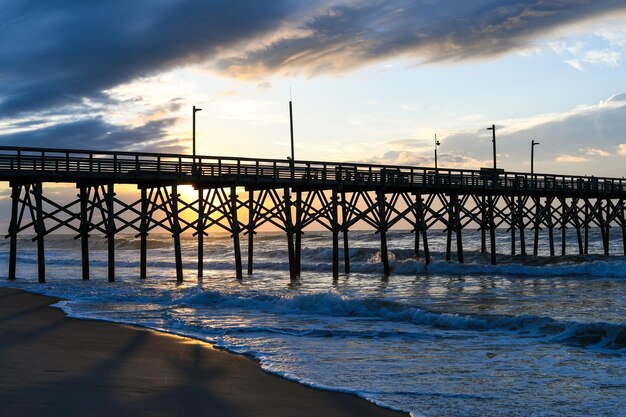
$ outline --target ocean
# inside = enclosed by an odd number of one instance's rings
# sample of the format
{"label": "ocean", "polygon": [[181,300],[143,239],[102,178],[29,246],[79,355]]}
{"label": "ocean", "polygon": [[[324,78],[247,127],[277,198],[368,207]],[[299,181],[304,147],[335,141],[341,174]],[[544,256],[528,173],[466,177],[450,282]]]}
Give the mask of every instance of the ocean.
{"label": "ocean", "polygon": [[[5,280],[8,267],[8,240],[0,243],[0,284],[66,299],[55,305],[71,316],[132,324],[200,339],[224,349],[256,358],[266,371],[317,388],[353,393],[379,405],[409,412],[414,416],[626,416],[626,260],[622,255],[601,256],[599,232],[592,230],[590,251],[597,255],[548,258],[543,238],[539,256],[498,255],[499,265],[489,265],[489,254],[479,254],[479,233],[464,230],[465,265],[445,261],[445,234],[437,230],[428,232],[433,259],[429,266],[412,256],[413,234],[397,230],[388,234],[392,275],[384,279],[380,259],[378,236],[370,231],[350,232],[352,272],[333,281],[331,239],[329,233],[306,231],[303,237],[302,274],[297,284],[289,281],[286,239],[284,233],[260,233],[255,236],[255,273],[239,281],[235,278],[232,240],[226,235],[211,234],[205,241],[205,275],[199,280],[196,274],[196,240],[189,235],[182,238],[186,282],[176,284],[172,237],[165,235],[150,235],[148,245],[148,279],[139,280],[139,241],[130,236],[116,239],[116,283],[107,283],[106,240],[96,235],[90,239],[92,280],[81,281],[80,241],[68,235],[46,236],[47,284],[37,284],[36,248],[29,238],[19,236],[17,281]],[[498,232],[498,252],[510,252],[510,236]],[[610,253],[620,254],[623,249],[621,236],[613,234]],[[577,249],[573,235],[568,237],[569,252]],[[246,238],[241,241],[245,259]]]}

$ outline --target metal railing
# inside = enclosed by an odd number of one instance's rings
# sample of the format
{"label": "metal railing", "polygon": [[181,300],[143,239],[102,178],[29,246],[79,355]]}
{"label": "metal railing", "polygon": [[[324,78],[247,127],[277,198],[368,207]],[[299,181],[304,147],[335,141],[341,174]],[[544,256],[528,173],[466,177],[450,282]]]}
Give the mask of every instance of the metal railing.
{"label": "metal railing", "polygon": [[116,180],[132,181],[165,179],[188,183],[200,181],[235,181],[243,184],[277,182],[295,185],[375,187],[386,186],[412,189],[491,189],[505,191],[515,191],[576,192],[594,194],[601,193],[621,194],[626,192],[626,180],[615,178],[509,172],[486,169],[474,170],[384,165],[311,161],[296,161],[273,159],[208,156],[196,156],[139,152],[117,152],[17,147],[0,146],[0,178],[4,180],[22,176],[42,176],[51,181],[70,181],[87,177]]}

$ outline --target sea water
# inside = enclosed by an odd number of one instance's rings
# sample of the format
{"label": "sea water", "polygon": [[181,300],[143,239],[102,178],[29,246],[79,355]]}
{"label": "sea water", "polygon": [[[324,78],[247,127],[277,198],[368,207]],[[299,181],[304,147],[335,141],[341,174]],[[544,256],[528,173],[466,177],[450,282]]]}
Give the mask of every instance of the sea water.
{"label": "sea water", "polygon": [[[210,235],[205,241],[205,274],[199,280],[196,273],[196,241],[190,237],[183,237],[185,283],[176,284],[172,238],[151,234],[148,243],[148,279],[139,280],[139,240],[119,235],[116,241],[116,283],[107,283],[106,241],[100,237],[90,238],[91,280],[81,281],[80,243],[71,236],[53,235],[46,237],[47,284],[38,284],[36,249],[28,237],[18,241],[18,279],[13,283],[5,279],[8,262],[8,241],[0,242],[0,284],[64,298],[57,306],[71,316],[133,324],[201,339],[230,351],[254,356],[265,370],[314,387],[353,393],[385,407],[409,412],[414,416],[626,416],[626,265],[624,256],[603,256],[597,229],[592,231],[590,252],[596,255],[549,258],[544,236],[539,256],[498,255],[498,265],[490,266],[488,254],[481,254],[479,233],[464,231],[465,265],[445,261],[445,234],[432,230],[429,237],[433,259],[429,266],[413,256],[414,234],[400,231],[389,232],[391,275],[385,280],[380,262],[379,237],[370,231],[350,232],[351,273],[332,280],[331,235],[321,232],[306,232],[303,238],[302,273],[299,282],[289,282],[285,233],[260,233],[255,236],[255,273],[239,281],[235,279],[232,240],[226,235]],[[498,252],[510,252],[509,234],[498,233]],[[611,237],[611,254],[623,251],[620,235]],[[568,252],[578,251],[575,236],[568,236]]]}

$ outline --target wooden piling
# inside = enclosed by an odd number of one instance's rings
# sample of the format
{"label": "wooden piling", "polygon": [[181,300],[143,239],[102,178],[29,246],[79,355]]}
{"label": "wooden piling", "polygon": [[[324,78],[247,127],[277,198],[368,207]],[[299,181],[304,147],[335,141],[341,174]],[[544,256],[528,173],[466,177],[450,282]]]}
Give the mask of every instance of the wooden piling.
{"label": "wooden piling", "polygon": [[89,250],[89,233],[88,210],[89,197],[90,189],[84,185],[80,185],[79,188],[80,210],[80,232],[81,244],[82,266],[82,279],[87,281],[90,277]]}
{"label": "wooden piling", "polygon": [[560,200],[562,208],[561,219],[560,218],[561,224],[561,255],[564,256],[566,255],[566,233],[567,217],[566,219],[567,211],[566,200],[565,198],[561,198]]}
{"label": "wooden piling", "polygon": [[451,249],[452,231],[454,220],[454,210],[452,204],[452,199],[451,197],[446,209],[448,212],[448,223],[446,229],[446,261],[450,262],[451,258]]}
{"label": "wooden piling", "polygon": [[520,240],[520,248],[521,256],[526,256],[525,231],[525,215],[524,217],[525,209],[525,202],[521,195],[518,198],[518,203],[517,208],[518,212],[518,216],[517,216],[519,232]]}
{"label": "wooden piling", "polygon": [[38,269],[38,279],[40,283],[45,283],[46,279],[45,274],[45,256],[44,243],[45,229],[42,204],[42,182],[38,182],[34,184],[34,193],[36,209],[36,217],[35,226],[37,237]]}
{"label": "wooden piling", "polygon": [[240,242],[240,237],[239,235],[240,231],[238,217],[238,202],[236,190],[236,186],[232,186],[230,196],[231,208],[232,228],[235,260],[236,272],[236,276],[238,280],[243,280],[242,267],[242,262]]}
{"label": "wooden piling", "polygon": [[579,216],[579,212],[578,208],[577,208],[574,219],[576,232],[577,236],[577,240],[579,252],[580,256],[584,254],[584,250],[581,232],[581,226]]}
{"label": "wooden piling", "polygon": [[622,234],[623,248],[623,253],[625,257],[626,255],[626,220],[624,212],[625,209],[624,204],[624,200],[620,198],[619,205],[619,213],[620,225]]}
{"label": "wooden piling", "polygon": [[386,277],[390,275],[389,261],[388,256],[387,239],[386,230],[387,232],[386,215],[386,199],[385,195],[383,191],[378,191],[377,194],[378,209],[379,211],[379,229],[381,244],[381,259],[383,266],[384,274]]}
{"label": "wooden piling", "polygon": [[342,220],[343,225],[342,229],[343,233],[344,253],[344,272],[348,275],[350,272],[350,259],[349,244],[348,229],[345,225],[347,221],[347,216],[346,199],[345,192],[341,192],[341,196]]}
{"label": "wooden piling", "polygon": [[178,204],[179,196],[176,183],[171,188],[171,193],[170,197],[171,209],[172,223],[172,230],[174,245],[176,272],[177,282],[182,283],[184,278],[182,257],[181,238],[180,236],[181,232]]}
{"label": "wooden piling", "polygon": [[511,254],[513,257],[516,253],[516,228],[517,222],[516,224],[517,211],[514,197],[511,197],[510,204],[511,202],[510,215],[510,221],[511,243]]}
{"label": "wooden piling", "polygon": [[255,209],[254,191],[249,189],[249,195],[248,214],[249,218],[248,223],[248,250],[247,254],[248,260],[247,272],[249,276],[253,273],[254,239],[255,229],[255,217],[256,219]]}
{"label": "wooden piling", "polygon": [[15,183],[11,184],[12,191],[11,195],[12,203],[11,216],[9,229],[10,241],[9,265],[8,276],[8,280],[16,280],[16,274],[17,250],[18,220],[18,204],[22,190],[22,186]]}
{"label": "wooden piling", "polygon": [[488,201],[489,207],[488,211],[489,221],[490,243],[491,252],[490,255],[490,261],[493,266],[497,263],[496,252],[496,245],[495,226],[494,217],[495,203],[492,195],[490,194],[488,197]]}
{"label": "wooden piling", "polygon": [[481,244],[480,253],[486,253],[486,235],[487,221],[487,217],[488,207],[486,207],[485,194],[481,198],[481,228],[480,226],[481,232]]}
{"label": "wooden piling", "polygon": [[416,209],[416,237],[420,234],[422,235],[424,250],[424,255],[425,263],[427,266],[430,262],[430,255],[428,243],[427,230],[424,211],[424,206],[421,194],[417,193],[419,194],[415,194],[417,211]]}
{"label": "wooden piling", "polygon": [[107,217],[106,224],[108,255],[108,282],[115,282],[115,223],[114,200],[114,185],[111,183],[107,185],[107,189],[105,194],[106,214]]}
{"label": "wooden piling", "polygon": [[584,201],[585,202],[584,225],[584,254],[586,255],[588,254],[589,242],[589,224],[590,220],[589,215],[589,202],[586,198]]}
{"label": "wooden piling", "polygon": [[550,257],[555,257],[554,236],[554,226],[552,206],[553,198],[548,196],[546,199],[546,215],[548,232],[549,244]]}
{"label": "wooden piling", "polygon": [[285,226],[287,237],[288,251],[288,255],[290,275],[290,279],[292,283],[297,281],[297,273],[295,265],[294,240],[294,230],[292,218],[292,206],[291,201],[290,192],[289,188],[284,188],[284,210]]}
{"label": "wooden piling", "polygon": [[198,278],[203,278],[204,258],[204,246],[205,224],[205,212],[204,214],[205,206],[205,190],[202,188],[198,188],[198,215],[196,231],[197,235],[197,274]]}
{"label": "wooden piling", "polygon": [[331,203],[332,216],[331,225],[332,232],[333,250],[332,258],[333,266],[332,268],[333,272],[333,278],[337,279],[339,275],[339,231],[338,208],[338,199],[337,190],[333,188],[332,192]]}
{"label": "wooden piling", "polygon": [[295,246],[294,250],[295,262],[295,271],[298,276],[301,272],[301,263],[302,241],[302,209],[303,211],[302,202],[302,192],[298,190],[296,193],[296,197],[295,212],[296,216],[295,223]]}
{"label": "wooden piling", "polygon": [[602,236],[602,247],[604,250],[604,255],[607,256],[609,255],[609,230],[608,213],[610,201],[608,199],[606,206],[607,215],[605,219],[604,209],[603,211],[601,200],[598,209],[598,218],[600,225],[600,233]]}
{"label": "wooden piling", "polygon": [[140,228],[139,232],[140,238],[140,279],[146,279],[147,275],[147,248],[148,226],[148,204],[147,191],[145,187],[142,187],[140,190],[141,195],[140,212]]}
{"label": "wooden piling", "polygon": [[461,204],[459,202],[458,195],[455,194],[454,197],[455,216],[454,222],[454,226],[456,230],[457,255],[457,259],[460,264],[464,263],[463,243],[462,238],[461,208]]}
{"label": "wooden piling", "polygon": [[541,211],[540,201],[540,197],[534,198],[533,196],[533,200],[535,207],[534,230],[533,254],[533,255],[538,256],[538,249],[539,235],[541,222],[540,215]]}

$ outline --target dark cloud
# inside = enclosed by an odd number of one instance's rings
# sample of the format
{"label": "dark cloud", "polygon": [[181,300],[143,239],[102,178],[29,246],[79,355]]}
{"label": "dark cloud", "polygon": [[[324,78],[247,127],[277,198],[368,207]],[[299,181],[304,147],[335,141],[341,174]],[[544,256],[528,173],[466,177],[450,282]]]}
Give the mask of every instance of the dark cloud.
{"label": "dark cloud", "polygon": [[167,139],[167,128],[173,125],[176,119],[172,118],[163,119],[149,122],[142,126],[134,128],[119,126],[108,123],[100,118],[96,118],[68,123],[58,124],[30,131],[22,131],[17,133],[0,135],[0,146],[19,146],[99,150],[119,150],[156,151],[178,153],[187,149],[179,145],[177,139]]}
{"label": "dark cloud", "polygon": [[38,0],[26,1],[0,0],[0,114],[4,117],[77,102],[83,97],[95,97],[102,91],[140,76],[148,75],[184,64],[202,61],[215,55],[219,49],[236,47],[239,42],[254,38],[277,28],[298,3],[286,0],[223,0],[200,1],[184,0],[113,0],[97,2],[78,0]]}
{"label": "dark cloud", "polygon": [[624,0],[479,0],[471,1],[443,0],[434,2],[426,0],[392,0],[388,1],[360,1],[327,9],[304,24],[301,32],[291,37],[284,37],[268,46],[239,57],[221,60],[218,64],[222,69],[238,75],[281,70],[290,71],[301,71],[311,74],[322,72],[347,70],[374,61],[398,55],[410,55],[418,57],[424,62],[448,61],[486,58],[524,47],[540,34],[559,26],[626,8]]}
{"label": "dark cloud", "polygon": [[[324,1],[268,0],[113,0],[97,2],[80,0],[0,0],[0,118],[11,118],[21,113],[57,109],[68,104],[78,104],[84,98],[103,99],[102,91],[128,81],[186,64],[204,62],[231,75],[245,74],[259,76],[266,72],[285,71],[304,71],[310,73],[345,70],[398,54],[409,54],[431,61],[483,58],[524,46],[540,33],[561,25],[626,8],[625,0],[479,0],[462,2],[457,0],[349,0],[332,2],[333,6],[324,6]],[[278,39],[266,45],[261,42],[266,36]]]}

